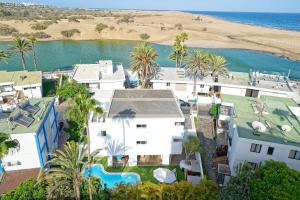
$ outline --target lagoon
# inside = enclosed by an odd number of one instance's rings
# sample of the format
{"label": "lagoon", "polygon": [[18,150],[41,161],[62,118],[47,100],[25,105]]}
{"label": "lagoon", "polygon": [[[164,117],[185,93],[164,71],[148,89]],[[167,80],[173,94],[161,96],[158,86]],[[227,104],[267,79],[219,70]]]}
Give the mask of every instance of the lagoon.
{"label": "lagoon", "polygon": [[[59,68],[70,66],[79,63],[94,63],[101,59],[110,59],[116,62],[124,63],[123,64],[126,69],[130,66],[130,53],[132,49],[137,42],[129,41],[104,40],[92,41],[68,41],[44,41],[37,44],[38,65],[40,70],[45,71],[50,71]],[[247,72],[251,69],[254,70],[278,72],[287,74],[290,68],[291,71],[290,76],[293,79],[300,79],[300,61],[293,61],[286,58],[277,56],[270,53],[260,52],[248,50],[234,49],[203,49],[223,56],[228,60],[228,68],[233,71]],[[158,52],[159,56],[157,60],[160,66],[169,67],[175,67],[174,62],[169,60],[168,57],[172,47],[157,44],[153,44],[153,46]],[[0,62],[0,70],[6,70],[10,71],[15,70],[22,70],[21,60],[18,55],[13,55],[10,59]],[[29,71],[33,69],[31,54],[27,54],[26,59]],[[13,44],[10,42],[0,42],[0,49],[4,50],[9,48]]]}

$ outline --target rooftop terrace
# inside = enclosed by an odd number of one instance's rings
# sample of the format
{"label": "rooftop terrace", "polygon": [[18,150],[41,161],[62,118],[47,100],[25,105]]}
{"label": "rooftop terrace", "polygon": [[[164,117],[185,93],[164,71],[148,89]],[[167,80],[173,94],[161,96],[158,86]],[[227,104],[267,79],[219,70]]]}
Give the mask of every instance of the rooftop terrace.
{"label": "rooftop terrace", "polygon": [[[48,98],[41,98],[29,99],[29,103],[32,105],[36,105],[40,108],[37,113],[31,116],[34,120],[29,127],[24,126],[13,122],[9,122],[9,115],[6,116],[8,117],[2,117],[0,120],[0,132],[3,132],[9,134],[16,134],[29,133],[33,133],[37,131],[44,116],[50,105],[53,100],[54,99],[50,97]],[[20,108],[16,108],[11,115],[21,110]],[[21,113],[26,113],[25,111],[21,111]]]}
{"label": "rooftop terrace", "polygon": [[167,117],[176,118],[182,118],[184,117],[180,109],[176,99],[173,94],[171,90],[139,90],[133,89],[131,90],[115,90],[111,104],[108,114],[108,117],[112,118],[117,117],[143,117],[148,118],[146,117],[153,118],[153,117],[160,118],[169,118]]}
{"label": "rooftop terrace", "polygon": [[[270,142],[295,146],[300,146],[300,126],[299,119],[294,115],[293,115],[288,106],[298,106],[293,100],[286,98],[274,97],[270,97],[264,96],[259,99],[267,105],[266,112],[261,119],[261,122],[266,125],[266,121],[271,124],[271,128],[267,128],[265,132],[257,134],[254,134],[254,130],[252,127],[252,121],[258,121],[258,115],[254,113],[252,104],[254,104],[256,99],[249,97],[244,97],[228,95],[222,95],[222,102],[229,102],[234,104],[236,113],[235,123],[237,124],[239,136],[245,138]],[[293,128],[288,132],[283,132],[281,129],[281,125],[287,125]]]}
{"label": "rooftop terrace", "polygon": [[20,86],[21,85],[26,85],[41,84],[42,82],[42,75],[41,71],[16,71],[10,72],[4,71],[0,71],[0,84],[3,83],[15,82],[14,83],[14,85]]}

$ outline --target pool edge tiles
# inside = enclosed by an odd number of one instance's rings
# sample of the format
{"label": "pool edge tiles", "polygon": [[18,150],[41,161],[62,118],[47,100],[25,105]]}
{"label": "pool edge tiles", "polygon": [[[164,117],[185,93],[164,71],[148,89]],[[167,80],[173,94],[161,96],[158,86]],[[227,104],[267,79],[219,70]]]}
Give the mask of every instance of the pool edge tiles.
{"label": "pool edge tiles", "polygon": [[[108,189],[112,189],[117,186],[116,185],[121,183],[128,184],[133,184],[137,183],[141,181],[141,178],[139,174],[134,172],[108,172],[104,169],[103,165],[99,164],[96,164],[91,166],[91,176],[99,177],[101,182],[101,185],[104,189],[105,185]],[[86,169],[84,175],[87,176],[87,171]],[[134,177],[134,178],[131,177],[135,176]]]}

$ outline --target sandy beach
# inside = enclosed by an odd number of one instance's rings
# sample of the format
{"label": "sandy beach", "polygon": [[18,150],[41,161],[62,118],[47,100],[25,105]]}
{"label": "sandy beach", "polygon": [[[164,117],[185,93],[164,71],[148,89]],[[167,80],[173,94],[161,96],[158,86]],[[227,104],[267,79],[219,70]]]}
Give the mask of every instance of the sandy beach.
{"label": "sandy beach", "polygon": [[[261,27],[236,23],[231,22],[207,16],[173,11],[124,11],[116,10],[111,12],[117,14],[129,14],[133,16],[134,22],[128,23],[118,23],[118,19],[111,17],[97,17],[93,19],[79,19],[80,23],[72,22],[68,22],[68,20],[59,20],[57,24],[53,24],[43,31],[52,37],[46,40],[58,40],[67,39],[62,36],[61,31],[77,28],[81,34],[76,34],[70,39],[77,40],[113,39],[120,40],[141,40],[140,34],[146,33],[151,37],[146,41],[162,44],[171,45],[176,35],[183,31],[189,33],[189,38],[187,45],[191,47],[216,48],[237,48],[254,50],[270,52],[281,56],[285,56],[291,59],[300,60],[300,32],[295,32]],[[22,21],[11,20],[7,21],[0,21],[0,23],[9,25],[16,28],[21,33],[29,33],[36,32],[30,26],[36,22],[30,21]],[[109,26],[100,33],[94,29],[98,23],[102,23]],[[0,41],[11,40],[12,36],[0,36]],[[182,24],[182,29],[178,28]]]}

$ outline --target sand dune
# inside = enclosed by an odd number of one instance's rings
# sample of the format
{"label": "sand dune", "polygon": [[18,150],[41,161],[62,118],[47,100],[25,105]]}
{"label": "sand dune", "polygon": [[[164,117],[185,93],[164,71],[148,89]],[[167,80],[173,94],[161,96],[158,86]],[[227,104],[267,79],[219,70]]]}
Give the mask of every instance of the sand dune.
{"label": "sand dune", "polygon": [[[126,40],[141,40],[140,34],[147,33],[150,37],[147,41],[168,45],[172,44],[176,34],[184,31],[189,34],[188,46],[193,47],[218,48],[238,48],[265,51],[288,57],[292,59],[300,60],[300,32],[296,32],[266,28],[255,26],[235,23],[203,15],[196,15],[187,13],[171,11],[111,11],[114,13],[129,13],[135,16],[133,23],[117,23],[117,19],[113,17],[98,17],[94,19],[80,20],[80,23],[70,22],[66,20],[61,20],[56,24],[51,25],[44,31],[52,36],[49,40],[59,40],[66,39],[61,35],[61,31],[75,28],[79,29],[81,33],[74,36],[70,39],[79,40],[109,39]],[[35,22],[25,22],[10,20],[12,21],[2,21],[0,22],[14,27],[22,33],[38,32],[31,29],[30,25]],[[97,23],[102,23],[112,27],[104,29],[100,35],[94,30]],[[176,24],[180,24],[184,27],[181,31],[174,27]],[[0,36],[0,40],[9,40],[13,38],[7,37]],[[196,18],[200,16],[200,19]]]}

